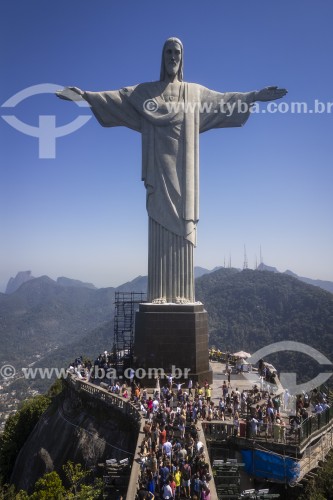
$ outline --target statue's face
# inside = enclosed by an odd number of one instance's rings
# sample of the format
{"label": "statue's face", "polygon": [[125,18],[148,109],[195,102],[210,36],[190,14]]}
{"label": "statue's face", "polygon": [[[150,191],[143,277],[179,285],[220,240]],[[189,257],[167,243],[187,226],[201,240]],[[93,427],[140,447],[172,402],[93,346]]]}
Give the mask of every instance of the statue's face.
{"label": "statue's face", "polygon": [[178,73],[181,61],[182,54],[181,53],[181,47],[178,43],[174,42],[169,42],[166,46],[164,50],[164,62],[166,73],[170,76],[174,76]]}

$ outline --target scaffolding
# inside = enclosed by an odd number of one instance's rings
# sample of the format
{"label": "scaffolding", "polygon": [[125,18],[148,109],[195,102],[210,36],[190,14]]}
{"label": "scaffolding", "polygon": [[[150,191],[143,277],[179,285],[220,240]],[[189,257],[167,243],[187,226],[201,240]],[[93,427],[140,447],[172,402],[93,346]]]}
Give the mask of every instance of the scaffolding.
{"label": "scaffolding", "polygon": [[135,314],[138,309],[140,303],[146,302],[146,294],[143,292],[115,292],[114,334],[114,352],[116,360],[117,371],[122,372],[127,367],[133,366],[133,350],[135,326]]}

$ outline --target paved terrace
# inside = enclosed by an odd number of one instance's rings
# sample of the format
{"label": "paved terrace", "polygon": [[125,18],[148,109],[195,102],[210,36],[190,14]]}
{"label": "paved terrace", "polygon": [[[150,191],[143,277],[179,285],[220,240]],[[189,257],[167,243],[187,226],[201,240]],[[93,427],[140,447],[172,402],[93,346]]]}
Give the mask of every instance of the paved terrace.
{"label": "paved terrace", "polygon": [[[243,446],[250,443],[245,443],[243,438],[250,442],[253,448],[253,441],[248,434],[243,435],[242,423],[244,424],[255,412],[256,406],[266,407],[268,394],[272,397],[275,395],[280,395],[281,404],[279,414],[281,422],[284,424],[285,432],[284,430],[285,437],[281,437],[281,433],[275,432],[273,427],[267,437],[262,425],[260,431],[255,437],[255,441],[269,447],[274,451],[281,451],[282,447],[284,453],[287,451],[296,457],[302,455],[307,446],[330,428],[333,423],[333,411],[332,404],[330,409],[318,415],[314,415],[312,404],[308,409],[309,417],[298,426],[290,424],[290,421],[295,414],[295,398],[290,398],[288,406],[284,408],[284,389],[276,376],[276,385],[270,384],[262,381],[256,369],[245,374],[241,372],[236,374],[234,371],[231,375],[231,386],[229,389],[229,394],[237,388],[241,394],[243,390],[248,394],[250,394],[255,384],[259,390],[260,397],[251,404],[246,406],[245,412],[240,412],[241,429],[238,435],[242,443],[237,443]],[[212,398],[214,406],[218,406],[219,400],[222,395],[222,385],[225,380],[227,383],[226,366],[224,363],[216,362],[209,362],[213,371]],[[233,417],[226,417],[224,421],[219,420],[205,421],[204,426],[208,435],[212,434],[216,440],[221,439],[218,435],[221,422],[227,427],[226,431],[228,437],[232,435],[233,425]]]}
{"label": "paved terrace", "polygon": [[[261,399],[246,407],[245,412],[240,412],[240,431],[236,437],[233,436],[234,426],[232,417],[202,422],[208,446],[218,443],[236,449],[256,449],[274,453],[281,456],[295,459],[299,466],[299,473],[296,483],[306,480],[311,476],[313,469],[317,468],[325,458],[327,454],[333,447],[333,411],[332,398],[330,398],[330,408],[319,414],[314,414],[312,404],[308,409],[309,417],[298,425],[291,425],[290,421],[295,414],[295,399],[290,398],[288,406],[284,409],[283,400],[284,389],[276,377],[276,385],[263,383],[256,369],[249,373],[232,373],[229,392],[238,388],[239,392],[245,391],[249,394],[256,383],[262,396],[262,389],[268,391],[272,395],[280,395],[281,403],[280,412],[280,419],[283,424],[284,432],[279,431],[282,427],[273,425],[268,436],[263,425],[256,436],[252,436],[246,423],[255,413],[257,405],[265,407],[267,400],[267,392],[264,399]],[[227,380],[226,365],[220,362],[210,362],[213,371],[212,398],[214,405],[218,405],[222,392],[221,385]]]}
{"label": "paved terrace", "polygon": [[[282,440],[280,432],[267,435],[263,430],[251,438],[246,429],[246,422],[255,411],[256,404],[265,405],[267,399],[260,399],[259,401],[247,406],[245,413],[240,414],[240,432],[234,437],[234,422],[232,416],[221,419],[205,420],[199,419],[197,426],[199,438],[204,444],[207,460],[209,456],[207,445],[219,443],[241,449],[260,447],[278,454],[288,455],[300,460],[300,480],[322,460],[332,446],[333,408],[319,416],[313,414],[298,428],[289,425],[290,409],[281,409],[280,418],[285,422],[285,432]],[[126,498],[133,499],[137,490],[140,473],[140,448],[144,435],[143,427],[145,422],[138,405],[120,396],[108,392],[106,384],[99,386],[83,380],[78,379],[73,375],[69,377],[68,384],[72,390],[87,395],[117,409],[138,424],[138,439]],[[246,374],[240,373],[231,373],[229,393],[237,388],[240,392],[245,391],[249,394],[255,384],[261,393],[260,389],[267,390],[271,393],[282,394],[283,390],[278,380],[276,387],[263,385],[256,370]],[[211,400],[217,407],[222,393],[222,383],[227,380],[225,364],[218,362],[210,362],[213,373],[212,396]],[[218,498],[215,488],[214,481],[210,481],[212,498]],[[210,472],[212,472],[210,462],[209,464]]]}
{"label": "paved terrace", "polygon": [[[289,416],[293,413],[291,409],[292,405],[291,400],[287,410],[283,408],[283,396],[284,390],[278,378],[275,377],[276,384],[272,384],[264,381],[260,377],[257,369],[254,368],[250,371],[245,373],[241,372],[236,372],[235,367],[232,367],[232,372],[230,378],[229,395],[234,391],[238,390],[241,394],[244,390],[248,397],[252,397],[252,403],[246,406],[246,411],[239,411],[240,419],[240,431],[238,434],[243,434],[243,426],[250,417],[255,414],[255,409],[257,405],[263,407],[267,405],[268,393],[272,397],[276,395],[280,396],[281,401],[281,405],[279,413],[281,421],[283,421],[286,427],[286,435],[290,431]],[[225,381],[228,387],[228,378],[226,372],[226,364],[215,361],[211,361],[210,366],[213,372],[212,395],[211,401],[218,407],[220,398],[222,397],[222,385]],[[226,412],[223,422],[227,427],[227,436],[233,435],[233,417]],[[210,433],[212,433],[212,425],[217,424],[221,424],[221,419],[210,421]],[[260,397],[252,396],[254,385],[257,386],[258,393]],[[266,440],[263,430],[256,436],[260,439]],[[204,421],[208,434],[208,421]],[[268,440],[274,442],[273,434]],[[298,443],[296,438],[293,440],[295,445]]]}
{"label": "paved terrace", "polygon": [[[115,394],[111,394],[107,389],[107,384],[99,386],[78,378],[74,374],[69,374],[65,382],[68,391],[75,391],[76,396],[88,396],[104,405],[111,407],[121,412],[125,418],[129,418],[133,421],[134,425],[138,425],[138,437],[131,467],[131,473],[125,499],[130,500],[135,500],[138,489],[141,473],[141,466],[140,447],[145,435],[144,428],[145,420],[142,413],[139,409],[139,405],[132,402],[128,399]],[[209,456],[204,433],[201,422],[198,422],[196,427],[198,439],[203,443],[204,451],[209,467],[209,473],[212,477],[213,473],[209,459]],[[213,478],[209,484],[212,500],[218,498]],[[155,498],[159,498],[157,495]]]}

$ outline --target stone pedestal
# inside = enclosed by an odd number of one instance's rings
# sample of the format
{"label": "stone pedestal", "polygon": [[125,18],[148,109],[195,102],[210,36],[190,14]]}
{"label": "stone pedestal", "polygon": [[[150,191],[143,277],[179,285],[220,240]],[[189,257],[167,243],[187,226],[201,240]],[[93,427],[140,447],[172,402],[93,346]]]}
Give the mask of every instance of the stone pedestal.
{"label": "stone pedestal", "polygon": [[136,361],[136,366],[143,368],[147,371],[150,368],[162,368],[166,374],[171,372],[173,366],[180,369],[184,372],[185,368],[189,369],[189,378],[200,383],[205,381],[212,382],[212,373],[209,367],[208,346],[208,316],[202,304],[152,304],[140,304],[139,310],[136,314],[135,329],[134,354]]}

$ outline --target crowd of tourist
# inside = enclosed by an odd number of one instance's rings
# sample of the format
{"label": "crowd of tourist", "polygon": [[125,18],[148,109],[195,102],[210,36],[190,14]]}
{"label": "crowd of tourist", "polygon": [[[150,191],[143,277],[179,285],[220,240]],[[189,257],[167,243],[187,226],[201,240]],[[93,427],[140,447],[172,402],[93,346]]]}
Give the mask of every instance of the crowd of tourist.
{"label": "crowd of tourist", "polygon": [[144,435],[140,449],[141,475],[141,482],[138,494],[138,500],[149,498],[170,499],[189,498],[199,500],[211,500],[209,483],[211,478],[203,444],[199,438],[197,424],[199,418],[203,418],[204,408],[211,405],[211,389],[208,383],[203,388],[197,384],[192,389],[192,382],[188,381],[186,390],[181,389],[183,384],[174,384],[170,378],[160,389],[158,381],[153,397],[145,398],[145,390],[134,384],[134,400],[138,401],[145,416]]}
{"label": "crowd of tourist", "polygon": [[[104,383],[104,387],[109,391],[132,401],[140,409],[145,420],[144,435],[140,448],[141,478],[137,499],[174,499],[189,498],[197,500],[211,500],[209,483],[211,479],[203,445],[198,436],[197,424],[200,419],[210,423],[222,422],[232,428],[232,435],[255,439],[259,437],[285,443],[288,438],[300,437],[302,422],[314,414],[319,416],[329,408],[325,395],[316,388],[310,395],[303,393],[293,400],[287,389],[279,395],[272,394],[270,390],[264,390],[263,380],[273,381],[274,375],[265,362],[259,363],[258,374],[261,378],[260,388],[255,383],[251,390],[239,391],[237,386],[232,387],[231,371],[227,355],[225,372],[226,378],[220,388],[220,396],[212,401],[212,387],[206,382],[201,385],[189,379],[184,383],[175,383],[170,373],[164,380],[162,387],[158,378],[154,393],[136,380],[134,370],[129,370],[129,378],[120,380],[108,375],[113,365],[109,354],[105,351],[97,357],[93,363],[77,357],[68,370],[79,378],[92,382]],[[291,412],[291,402],[294,409]]]}
{"label": "crowd of tourist", "polygon": [[170,373],[166,378],[164,385],[160,386],[160,380],[156,379],[156,387],[152,394],[147,388],[134,379],[134,372],[129,371],[129,377],[126,381],[106,376],[111,364],[106,353],[98,356],[93,364],[77,357],[67,370],[79,378],[92,382],[97,382],[94,375],[98,369],[103,370],[104,378],[98,377],[98,383],[104,384],[108,391],[130,400],[137,405],[145,419],[144,436],[140,448],[141,478],[137,499],[173,499],[190,498],[194,500],[211,500],[209,483],[211,479],[209,471],[209,466],[202,443],[199,439],[197,425],[198,419],[208,419],[219,418],[218,409],[211,400],[212,392],[210,385],[206,382],[202,385],[192,383],[192,379],[188,379],[186,383],[175,383]]}

